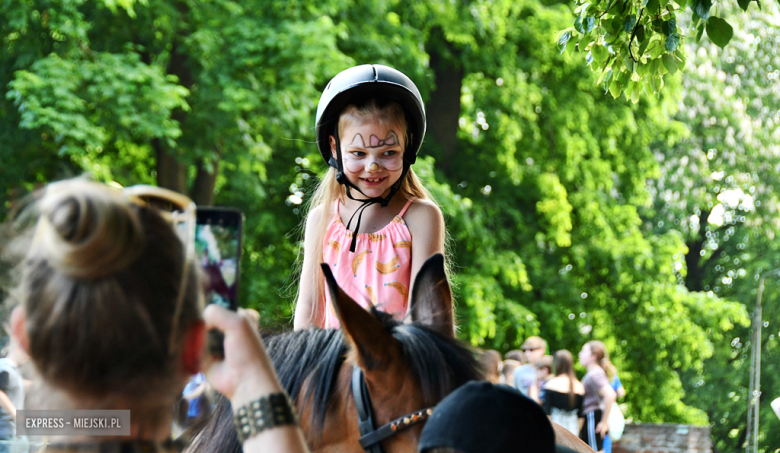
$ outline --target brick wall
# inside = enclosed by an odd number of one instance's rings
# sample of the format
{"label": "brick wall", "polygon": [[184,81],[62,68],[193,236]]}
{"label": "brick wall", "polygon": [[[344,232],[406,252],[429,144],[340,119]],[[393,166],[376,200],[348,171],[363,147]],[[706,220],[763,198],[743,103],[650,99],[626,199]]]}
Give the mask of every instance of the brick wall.
{"label": "brick wall", "polygon": [[710,436],[710,427],[696,427],[684,425],[660,424],[626,424],[622,439],[613,445],[613,453],[712,453],[712,446]]}

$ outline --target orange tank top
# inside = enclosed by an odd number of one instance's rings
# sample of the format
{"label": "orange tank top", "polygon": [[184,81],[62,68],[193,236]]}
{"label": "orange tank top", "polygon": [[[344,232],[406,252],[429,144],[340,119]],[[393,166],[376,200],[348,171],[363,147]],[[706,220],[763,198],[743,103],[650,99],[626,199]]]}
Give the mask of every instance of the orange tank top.
{"label": "orange tank top", "polygon": [[[388,225],[374,233],[358,233],[354,254],[349,250],[353,232],[346,229],[339,215],[339,202],[336,200],[336,213],[323,239],[323,261],[330,265],[335,278],[341,288],[360,305],[367,309],[372,306],[392,315],[399,320],[405,316],[408,303],[411,274],[411,234],[403,218],[405,213],[413,200],[409,200]],[[325,328],[340,328],[340,324],[334,310],[329,291],[325,289]]]}

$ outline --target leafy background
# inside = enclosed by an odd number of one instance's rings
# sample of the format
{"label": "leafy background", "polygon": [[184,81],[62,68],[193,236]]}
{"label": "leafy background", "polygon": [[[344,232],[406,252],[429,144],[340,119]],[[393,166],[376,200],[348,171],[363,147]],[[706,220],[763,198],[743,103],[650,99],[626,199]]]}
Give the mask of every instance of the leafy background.
{"label": "leafy background", "polygon": [[[780,160],[779,14],[776,3],[710,5],[704,18],[704,0],[684,4],[661,0],[573,4],[556,0],[474,1],[327,0],[323,1],[229,0],[0,0],[0,124],[0,181],[3,216],[27,193],[46,182],[87,172],[104,181],[157,184],[187,193],[199,203],[237,206],[246,213],[241,305],[259,309],[265,328],[290,329],[304,206],[324,167],[313,143],[313,116],[320,93],[331,76],[352,65],[369,62],[393,65],[414,79],[426,100],[430,131],[416,167],[443,207],[452,242],[460,336],[478,346],[506,351],[518,347],[524,337],[538,333],[549,340],[551,351],[566,348],[576,352],[585,341],[599,338],[606,343],[628,391],[624,412],[635,421],[711,425],[716,452],[735,452],[744,449],[751,317],[759,274],[780,266],[777,178]],[[780,447],[780,428],[767,403],[780,394],[779,282],[770,280],[764,295],[764,356],[760,448],[768,452]],[[724,27],[712,17],[727,17],[732,36],[724,48]],[[677,13],[687,8],[698,12],[689,19]]]}

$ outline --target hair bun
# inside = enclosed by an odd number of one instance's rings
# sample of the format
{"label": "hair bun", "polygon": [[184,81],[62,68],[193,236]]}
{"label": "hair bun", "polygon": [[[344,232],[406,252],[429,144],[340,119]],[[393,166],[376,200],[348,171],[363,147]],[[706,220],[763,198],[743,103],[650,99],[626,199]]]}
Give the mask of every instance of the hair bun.
{"label": "hair bun", "polygon": [[75,179],[50,184],[39,202],[40,214],[31,254],[45,259],[56,270],[69,277],[76,279],[99,279],[120,271],[132,262],[141,252],[143,241],[143,229],[137,212],[119,192],[105,185],[84,180]]}

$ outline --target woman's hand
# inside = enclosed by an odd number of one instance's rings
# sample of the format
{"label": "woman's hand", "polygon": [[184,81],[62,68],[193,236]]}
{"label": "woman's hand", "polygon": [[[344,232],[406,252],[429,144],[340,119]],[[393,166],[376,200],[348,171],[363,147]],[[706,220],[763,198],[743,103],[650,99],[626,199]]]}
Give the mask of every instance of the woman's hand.
{"label": "woman's hand", "polygon": [[[211,356],[206,358],[203,369],[208,380],[215,389],[230,399],[233,409],[239,408],[258,398],[283,391],[257,330],[259,315],[255,316],[240,308],[237,313],[213,304],[208,306],[204,312],[204,319],[207,329],[216,329],[224,332],[224,359],[219,360]],[[302,430],[296,425],[284,425],[265,430],[243,442],[242,450],[246,453],[309,453]]]}
{"label": "woman's hand", "polygon": [[602,440],[608,432],[609,428],[607,421],[608,420],[602,420],[597,424],[596,428],[596,432],[601,434]]}
{"label": "woman's hand", "polygon": [[218,391],[230,399],[233,407],[240,407],[249,402],[262,396],[283,391],[257,330],[257,319],[244,309],[234,312],[213,304],[208,306],[204,312],[204,319],[207,330],[216,329],[224,333],[224,361],[209,355],[204,362],[203,370],[212,386]]}

